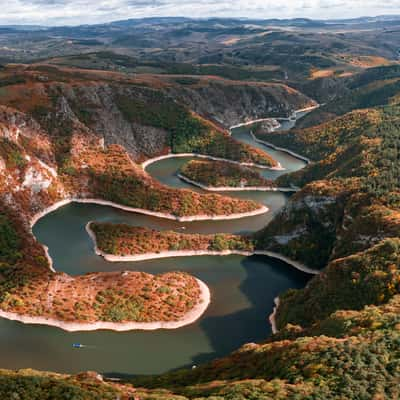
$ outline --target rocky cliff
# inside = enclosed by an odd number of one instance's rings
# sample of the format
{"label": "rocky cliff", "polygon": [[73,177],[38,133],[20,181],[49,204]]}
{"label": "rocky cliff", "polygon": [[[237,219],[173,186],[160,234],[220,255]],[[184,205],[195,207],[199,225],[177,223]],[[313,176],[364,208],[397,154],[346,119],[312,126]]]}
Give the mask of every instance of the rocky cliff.
{"label": "rocky cliff", "polygon": [[312,100],[293,89],[282,84],[248,83],[226,80],[214,77],[186,78],[145,75],[135,77],[122,74],[97,71],[86,71],[43,65],[37,65],[28,67],[15,65],[5,68],[1,73],[0,78],[10,82],[0,92],[0,102],[30,115],[54,136],[67,136],[70,131],[78,129],[84,132],[89,130],[97,135],[107,144],[118,144],[124,146],[135,161],[153,157],[171,149],[175,151],[182,149],[202,150],[195,141],[204,134],[188,112],[216,121],[217,125],[208,124],[207,130],[211,129],[220,134],[227,135],[225,128],[248,120],[276,115],[281,116],[289,115],[293,110],[315,104]]}
{"label": "rocky cliff", "polygon": [[214,120],[227,128],[234,125],[251,120],[275,116],[284,117],[288,116],[295,110],[311,106],[316,104],[313,100],[298,91],[283,84],[261,83],[247,83],[231,81],[219,79],[210,79],[206,81],[203,79],[191,84],[175,85],[168,88],[168,92],[175,98],[187,105],[198,113]]}

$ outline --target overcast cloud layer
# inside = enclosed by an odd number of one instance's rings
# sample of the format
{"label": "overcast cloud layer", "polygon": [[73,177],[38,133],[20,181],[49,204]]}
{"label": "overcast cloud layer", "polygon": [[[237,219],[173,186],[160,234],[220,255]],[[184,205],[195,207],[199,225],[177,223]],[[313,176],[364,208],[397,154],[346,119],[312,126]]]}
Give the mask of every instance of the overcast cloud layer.
{"label": "overcast cloud layer", "polygon": [[114,20],[140,17],[163,16],[212,17],[231,17],[280,18],[305,17],[322,19],[333,18],[348,18],[367,15],[372,16],[387,14],[400,14],[400,0],[384,0],[380,1],[372,0],[273,0],[0,0],[1,5],[0,24],[32,24],[53,25],[68,24],[75,25],[108,22]]}

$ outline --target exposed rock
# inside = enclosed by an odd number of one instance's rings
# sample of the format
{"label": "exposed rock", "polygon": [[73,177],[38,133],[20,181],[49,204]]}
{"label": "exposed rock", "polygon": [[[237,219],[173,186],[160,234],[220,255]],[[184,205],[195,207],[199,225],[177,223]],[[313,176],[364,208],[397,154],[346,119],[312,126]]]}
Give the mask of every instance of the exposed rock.
{"label": "exposed rock", "polygon": [[24,180],[22,186],[30,188],[33,192],[40,192],[41,190],[49,188],[52,182],[52,180],[50,179],[44,174],[40,171],[31,166],[26,170]]}
{"label": "exposed rock", "polygon": [[342,192],[335,196],[331,193],[324,195],[319,184],[315,186],[311,184],[294,196],[277,216],[259,235],[259,247],[284,254],[290,258],[306,264],[313,268],[322,268],[329,260],[334,250],[338,232],[342,224],[344,203]]}
{"label": "exposed rock", "polygon": [[167,144],[168,133],[164,130],[153,127],[141,125],[137,123],[131,123],[125,119],[114,100],[116,96],[123,95],[133,99],[137,98],[144,89],[135,87],[129,88],[121,86],[110,86],[106,84],[92,85],[80,86],[67,91],[66,95],[69,102],[75,104],[83,102],[91,114],[90,121],[80,121],[87,124],[91,127],[92,131],[101,136],[103,145],[118,144],[124,146],[136,162],[144,157],[149,158],[160,154]]}
{"label": "exposed rock", "polygon": [[207,85],[174,87],[168,89],[171,95],[200,114],[212,118],[227,127],[255,119],[264,118],[272,116],[289,116],[294,110],[302,108],[308,105],[314,104],[311,99],[297,91],[284,85],[274,84],[250,84],[228,81],[216,81],[211,80]]}

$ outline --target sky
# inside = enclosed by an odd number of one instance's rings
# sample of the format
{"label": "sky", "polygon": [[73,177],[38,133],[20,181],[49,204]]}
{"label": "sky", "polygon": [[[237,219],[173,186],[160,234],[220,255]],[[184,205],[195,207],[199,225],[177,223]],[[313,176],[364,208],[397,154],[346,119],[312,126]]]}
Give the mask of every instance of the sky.
{"label": "sky", "polygon": [[304,17],[318,19],[341,18],[350,18],[360,16],[373,16],[387,14],[400,14],[400,0],[286,0],[282,1],[276,0],[0,0],[1,9],[0,18],[0,24],[29,24],[52,25],[72,25],[101,23],[130,18],[160,16],[215,17],[283,18]]}

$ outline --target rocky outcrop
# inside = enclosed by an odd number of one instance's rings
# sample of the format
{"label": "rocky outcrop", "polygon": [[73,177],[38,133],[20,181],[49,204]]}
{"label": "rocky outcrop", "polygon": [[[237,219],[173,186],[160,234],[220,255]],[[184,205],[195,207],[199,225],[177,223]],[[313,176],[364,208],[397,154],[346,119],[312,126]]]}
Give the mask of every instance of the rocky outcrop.
{"label": "rocky outcrop", "polygon": [[[211,80],[198,86],[172,85],[163,89],[172,101],[177,101],[198,113],[216,121],[226,127],[249,120],[271,116],[288,116],[296,109],[315,104],[313,101],[299,92],[284,85],[274,84],[249,84],[218,80]],[[85,104],[86,114],[80,115],[76,112],[77,118],[88,125],[95,132],[105,138],[105,144],[118,144],[124,146],[135,160],[153,157],[161,153],[168,145],[168,132],[163,129],[126,120],[115,99],[122,96],[133,101],[142,99],[153,95],[154,90],[138,86],[112,85],[102,83],[76,86],[65,90],[64,96],[70,104],[72,109],[79,109],[78,104]]]}
{"label": "rocky outcrop", "polygon": [[233,125],[260,118],[264,118],[274,116],[279,116],[283,117],[288,116],[295,110],[316,104],[310,98],[287,86],[279,84],[255,84],[221,80],[210,80],[206,83],[202,82],[197,85],[192,85],[172,86],[167,89],[171,96],[175,98],[200,114],[210,118],[218,122],[227,128]]}
{"label": "rocky outcrop", "polygon": [[331,257],[336,241],[336,234],[341,224],[346,193],[341,191],[334,192],[328,187],[324,188],[324,184],[320,182],[315,184],[311,184],[293,196],[286,206],[268,226],[258,234],[258,247],[284,254],[290,258],[304,263],[312,268],[320,269],[324,267]]}
{"label": "rocky outcrop", "polygon": [[76,87],[68,92],[68,100],[75,106],[80,103],[85,104],[87,111],[91,115],[86,120],[84,115],[78,116],[91,127],[92,130],[104,138],[105,145],[114,144],[118,144],[124,147],[130,154],[134,160],[152,157],[161,153],[168,143],[168,132],[163,129],[128,121],[124,117],[115,100],[116,96],[125,96],[134,100],[141,97],[147,93],[150,89],[117,85],[101,84],[95,85],[88,85]]}

